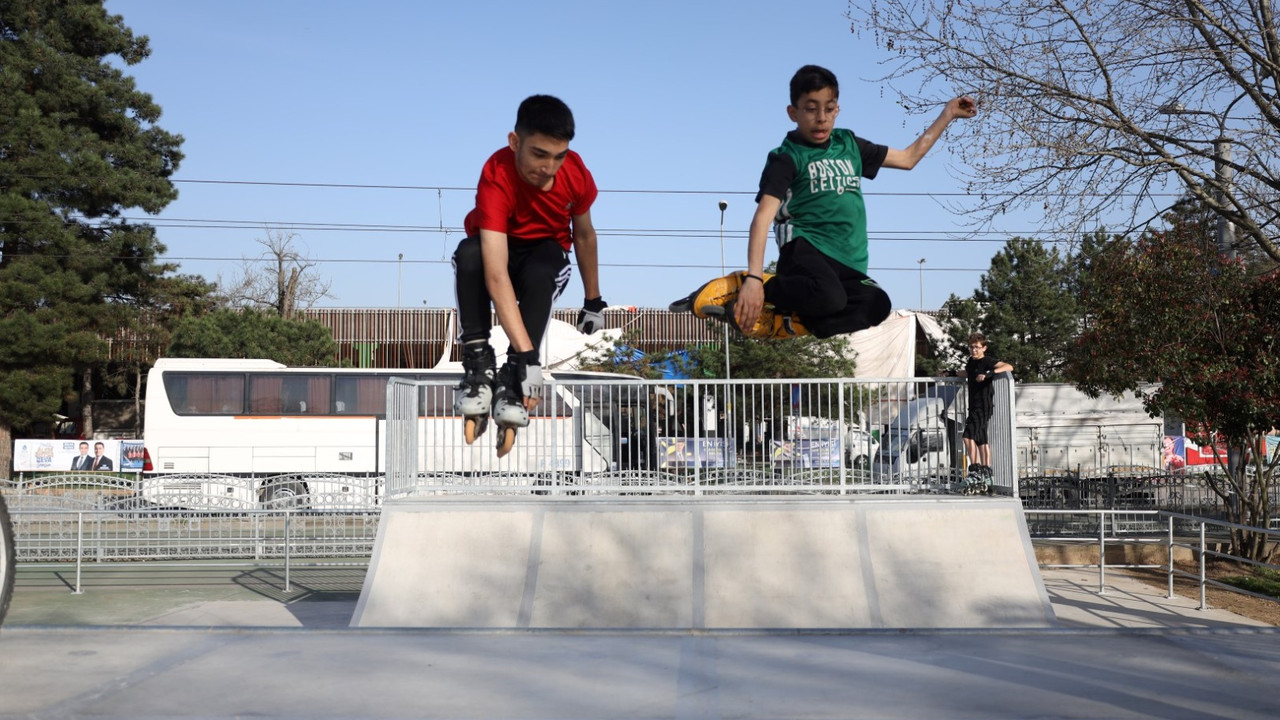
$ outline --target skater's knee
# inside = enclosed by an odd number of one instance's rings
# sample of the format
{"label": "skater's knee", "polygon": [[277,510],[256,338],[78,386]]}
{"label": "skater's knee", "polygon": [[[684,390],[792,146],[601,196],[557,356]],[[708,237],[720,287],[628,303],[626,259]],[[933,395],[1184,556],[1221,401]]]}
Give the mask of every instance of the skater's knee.
{"label": "skater's knee", "polygon": [[866,317],[871,326],[875,326],[880,324],[889,317],[892,311],[892,305],[888,294],[882,291],[873,295],[866,312]]}
{"label": "skater's knee", "polygon": [[458,273],[462,274],[483,273],[483,263],[480,240],[475,235],[464,239],[460,242],[453,256],[454,265]]}

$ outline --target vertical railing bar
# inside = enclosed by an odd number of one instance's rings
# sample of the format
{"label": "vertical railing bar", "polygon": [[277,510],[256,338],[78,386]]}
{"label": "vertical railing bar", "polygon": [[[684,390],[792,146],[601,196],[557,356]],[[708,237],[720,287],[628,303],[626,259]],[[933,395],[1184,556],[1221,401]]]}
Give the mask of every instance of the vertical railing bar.
{"label": "vertical railing bar", "polygon": [[73,594],[82,594],[83,539],[84,537],[84,511],[77,511],[76,569]]}
{"label": "vertical railing bar", "polygon": [[1200,538],[1199,579],[1199,610],[1203,610],[1207,609],[1206,596],[1206,524],[1203,520],[1200,524]]}

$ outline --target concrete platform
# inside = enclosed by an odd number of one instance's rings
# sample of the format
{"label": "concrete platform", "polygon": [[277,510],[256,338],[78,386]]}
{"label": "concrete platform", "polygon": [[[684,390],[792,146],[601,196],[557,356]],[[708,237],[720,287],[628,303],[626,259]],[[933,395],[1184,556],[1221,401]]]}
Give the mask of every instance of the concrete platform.
{"label": "concrete platform", "polygon": [[[1051,606],[1047,627],[999,626],[959,629],[713,629],[658,630],[350,628],[370,579],[363,567],[295,568],[287,590],[279,568],[237,568],[211,563],[155,566],[89,565],[84,568],[82,594],[69,593],[74,567],[21,566],[8,622],[0,632],[0,720],[24,718],[278,718],[283,719],[474,718],[772,719],[777,718],[1104,718],[1261,720],[1279,717],[1280,630],[1219,610],[1196,610],[1192,598],[1164,598],[1163,591],[1112,569],[1100,593],[1096,569],[1031,569]],[[729,524],[753,553],[776,547],[784,557],[797,549],[769,532],[774,523],[748,518]],[[980,563],[958,570],[929,568],[955,584],[983,585],[987,568]],[[895,539],[878,552],[901,552],[899,574],[916,572],[917,548],[898,548],[893,531],[879,530],[881,539]],[[603,518],[542,518],[563,528],[609,526]],[[876,509],[862,505],[862,517],[851,510],[855,527],[869,530]],[[788,526],[824,528],[825,521],[792,507],[801,521]],[[861,563],[858,576],[876,579],[895,570]],[[609,559],[612,554],[586,543],[579,556]],[[928,517],[930,506],[920,505],[915,515]]]}
{"label": "concrete platform", "polygon": [[989,631],[864,631],[848,633],[585,633],[508,631],[164,629],[134,628],[61,630],[22,628],[0,630],[0,718],[454,718],[761,718],[1125,718],[1270,720],[1280,713],[1274,682],[1280,675],[1280,635],[1267,631]]}
{"label": "concrete platform", "polygon": [[797,497],[737,498],[440,498],[385,503],[370,569],[351,625],[359,627],[526,629],[789,629],[1047,627],[1054,621],[1019,504],[1013,499],[909,497]]}
{"label": "concrete platform", "polygon": [[364,569],[297,569],[287,594],[279,570],[105,565],[86,568],[82,595],[67,591],[67,569],[21,568],[8,622],[0,632],[0,718],[431,718],[1044,718],[1274,718],[1280,714],[1274,679],[1280,676],[1280,630],[1219,610],[1198,610],[1190,598],[1165,598],[1162,591],[1112,569],[1100,594],[1096,569],[1050,569],[1042,572],[1056,627],[958,630],[758,631],[481,631],[349,628],[364,576]]}

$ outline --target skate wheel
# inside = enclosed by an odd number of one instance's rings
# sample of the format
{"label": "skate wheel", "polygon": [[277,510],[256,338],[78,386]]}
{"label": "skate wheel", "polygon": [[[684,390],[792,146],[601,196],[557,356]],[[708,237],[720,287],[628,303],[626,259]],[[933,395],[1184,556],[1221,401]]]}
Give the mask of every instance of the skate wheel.
{"label": "skate wheel", "polygon": [[504,427],[499,429],[499,435],[496,447],[498,458],[504,457],[514,448],[517,432],[515,427]]}
{"label": "skate wheel", "polygon": [[464,437],[466,444],[470,445],[474,443],[476,439],[484,433],[487,425],[487,418],[478,419],[474,418],[466,418],[464,421]]}

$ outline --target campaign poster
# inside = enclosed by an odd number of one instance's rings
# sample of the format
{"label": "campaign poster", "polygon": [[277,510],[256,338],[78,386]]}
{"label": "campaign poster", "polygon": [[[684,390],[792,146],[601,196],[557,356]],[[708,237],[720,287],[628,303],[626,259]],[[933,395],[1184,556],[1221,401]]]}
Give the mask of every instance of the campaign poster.
{"label": "campaign poster", "polygon": [[1184,438],[1186,466],[1207,465],[1217,465],[1219,457],[1224,465],[1227,459],[1227,449],[1225,443],[1219,442],[1202,446],[1197,444],[1189,438]]}
{"label": "campaign poster", "polygon": [[1166,435],[1164,439],[1162,457],[1163,465],[1166,471],[1175,474],[1183,472],[1187,463],[1186,456],[1186,440],[1184,436],[1172,436]]}
{"label": "campaign poster", "polygon": [[145,453],[144,448],[144,444],[142,440],[122,440],[120,443],[120,461],[119,466],[121,471],[140,472],[143,470]]}
{"label": "campaign poster", "polygon": [[72,440],[62,439],[17,439],[14,443],[13,470],[17,472],[110,472],[123,468],[122,440],[108,439]]}
{"label": "campaign poster", "polygon": [[703,438],[659,437],[657,441],[658,447],[658,465],[659,469],[723,468],[736,466],[736,456],[728,439],[721,437]]}
{"label": "campaign poster", "polygon": [[842,456],[839,440],[817,440],[803,439],[791,441],[772,440],[770,459],[772,465],[796,468],[840,468]]}

